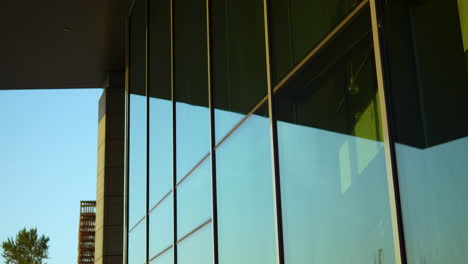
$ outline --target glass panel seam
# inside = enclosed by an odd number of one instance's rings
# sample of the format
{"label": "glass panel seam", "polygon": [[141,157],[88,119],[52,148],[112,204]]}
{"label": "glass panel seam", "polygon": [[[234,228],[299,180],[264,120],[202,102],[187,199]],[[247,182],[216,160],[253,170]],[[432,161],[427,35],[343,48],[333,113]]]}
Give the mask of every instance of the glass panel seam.
{"label": "glass panel seam", "polygon": [[183,181],[185,181],[199,166],[209,157],[210,153],[208,153],[191,169],[175,186],[176,188],[180,186],[178,185],[181,185]]}
{"label": "glass panel seam", "polygon": [[167,252],[169,250],[174,246],[172,245],[170,245],[164,249],[160,252],[155,255],[150,259],[149,259],[147,263],[150,263],[156,259],[160,256]]}
{"label": "glass panel seam", "polygon": [[168,191],[169,192],[165,194],[153,207],[149,210],[147,215],[150,215],[160,204],[164,202],[167,197],[172,193],[172,189]]}
{"label": "glass panel seam", "polygon": [[137,228],[139,224],[143,222],[145,220],[146,216],[143,217],[127,232],[130,233],[135,229]]}
{"label": "glass panel seam", "polygon": [[176,244],[182,243],[181,242],[195,233],[201,229],[205,226],[212,222],[212,218],[210,218],[188,233],[178,240],[177,240]]}
{"label": "glass panel seam", "polygon": [[264,104],[267,102],[267,96],[265,96],[237,123],[222,139],[218,142],[214,148],[214,150],[215,150],[220,147],[220,145],[226,141],[240,126]]}

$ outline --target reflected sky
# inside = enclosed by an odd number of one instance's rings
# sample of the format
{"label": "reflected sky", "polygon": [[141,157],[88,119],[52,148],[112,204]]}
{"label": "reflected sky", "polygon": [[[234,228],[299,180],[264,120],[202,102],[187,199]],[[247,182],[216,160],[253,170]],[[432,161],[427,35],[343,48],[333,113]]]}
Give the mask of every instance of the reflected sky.
{"label": "reflected sky", "polygon": [[212,224],[208,224],[193,234],[189,237],[184,240],[177,245],[178,261],[179,264],[205,264],[213,263],[213,253]]}
{"label": "reflected sky", "polygon": [[176,144],[177,148],[177,178],[179,182],[206,154],[210,152],[210,127],[209,110],[205,107],[192,105],[184,103],[176,103],[176,121],[177,127],[176,131],[177,135],[177,140]]}
{"label": "reflected sky", "polygon": [[173,0],[174,44],[174,94],[176,105],[176,130],[177,180],[182,179],[210,150],[210,117],[208,107],[208,78],[206,18],[206,2],[202,0]]}
{"label": "reflected sky", "polygon": [[174,253],[172,248],[171,248],[163,254],[157,257],[157,258],[150,262],[152,264],[173,264],[174,262]]}
{"label": "reflected sky", "polygon": [[173,244],[173,197],[171,193],[169,196],[150,213],[149,220],[149,256],[150,258],[156,255],[169,246]]}
{"label": "reflected sky", "polygon": [[[315,73],[314,81],[321,84],[311,89],[309,79],[303,87],[304,93],[295,95],[304,108],[296,108],[296,101],[285,105],[304,112],[300,123],[324,122],[333,127],[334,131],[280,121],[278,123],[280,173],[282,183],[285,254],[288,263],[395,263],[384,154],[373,83],[374,71],[370,38],[359,45],[360,51],[349,55],[354,46],[336,47],[344,52],[327,58],[327,51],[319,59],[326,64]],[[218,202],[219,259],[221,263],[277,263],[270,129],[270,119],[257,113],[249,117],[216,151],[217,194]],[[175,18],[176,101],[176,177],[179,182],[210,152],[210,113],[207,107],[205,63],[205,43],[197,40],[206,40],[203,10],[204,1],[193,2],[178,0],[176,10],[182,10]],[[292,1],[291,10],[280,10],[294,13],[284,38],[288,41],[290,35],[296,36],[288,45],[289,59],[276,73],[280,76],[305,55],[354,5],[357,1],[330,1],[322,4],[324,9],[312,8],[316,2]],[[150,139],[149,144],[150,208],[171,189],[173,172],[172,103],[167,100],[150,98]],[[212,210],[210,156],[177,187],[177,235],[179,239],[211,217]],[[146,132],[146,101],[144,96],[130,95],[130,227],[145,214]],[[261,72],[257,96],[248,104],[234,107],[236,99],[242,103],[252,89],[234,82],[240,78],[232,78],[223,88],[228,96],[222,99],[230,103],[215,109],[216,142],[226,135],[245,115],[248,110],[266,93]],[[182,263],[209,263],[213,262],[212,227],[210,223],[179,244],[178,261]],[[169,245],[172,239],[172,194],[150,216],[150,255],[155,255]],[[144,225],[140,224],[130,235],[129,256],[130,263],[143,263],[140,258],[144,250]],[[235,64],[226,63],[229,74],[242,76],[246,82],[251,76],[247,73],[259,73],[254,70],[241,71],[244,63],[233,49],[227,59]],[[313,26],[318,33],[310,35],[311,27],[306,27],[312,9],[322,20]],[[367,27],[351,37],[340,41],[347,44],[369,33]],[[184,5],[194,6],[199,12],[188,12]],[[308,114],[320,111],[318,117],[309,119]],[[233,37],[226,44],[234,44],[241,38]],[[276,58],[282,57],[281,50],[276,50]],[[242,88],[244,93],[232,94]],[[237,51],[243,50],[242,45],[237,45]],[[320,95],[308,100],[315,92]],[[233,30],[233,36],[242,31]],[[292,94],[295,87],[288,87]],[[221,110],[228,109],[241,113]]]}
{"label": "reflected sky", "polygon": [[212,213],[211,184],[211,173],[210,158],[207,158],[204,162],[181,183],[177,188],[177,221],[178,225],[177,227],[178,239],[179,239],[191,231],[207,220],[211,218]]}
{"label": "reflected sky", "polygon": [[[262,116],[252,115],[233,135],[216,150],[217,167],[219,255],[219,263],[256,263],[276,263],[276,251],[272,185],[272,169],[270,145],[269,119]],[[233,118],[238,118],[238,114],[233,114]]]}
{"label": "reflected sky", "polygon": [[150,114],[149,126],[150,130],[149,145],[149,156],[150,162],[149,166],[150,182],[150,208],[156,204],[168,191],[172,189],[173,167],[173,153],[172,149],[173,145],[172,114],[172,101],[150,97],[150,104],[149,108]]}
{"label": "reflected sky", "polygon": [[468,220],[468,212],[466,205],[468,198],[468,193],[466,189],[468,185],[468,136],[454,141],[424,149],[417,148],[396,143],[396,149],[405,228],[405,236],[409,263],[418,264],[441,264],[445,263],[458,264],[466,263],[468,259],[468,231],[466,227]]}
{"label": "reflected sky", "polygon": [[[467,16],[468,0],[456,1],[428,1],[423,4],[403,8],[399,6],[389,8],[389,17],[397,17],[386,27],[390,30],[386,45],[391,53],[399,55],[389,56],[389,63],[393,73],[389,88],[391,101],[395,146],[404,231],[408,260],[409,264],[441,264],[446,263],[457,264],[468,263],[468,213],[466,203],[468,199],[468,124],[465,119],[468,113],[467,36]],[[402,18],[393,12],[404,15],[409,14],[410,25],[401,24]],[[392,43],[406,43],[402,47],[407,56],[399,57],[401,49]],[[408,62],[409,67],[399,68]],[[435,20],[435,16],[445,18]]]}
{"label": "reflected sky", "polygon": [[[345,263],[349,264],[372,263],[395,263],[395,257],[386,165],[374,64],[369,10],[366,8],[326,46],[306,63],[275,95],[277,117],[279,165],[281,184],[285,256],[285,262],[298,264],[315,263]],[[325,9],[332,12],[323,15],[321,20],[316,26],[324,30],[335,24],[347,8],[345,4],[333,1],[325,3]],[[306,10],[316,4],[303,2]],[[297,19],[305,19],[303,12]]]}
{"label": "reflected sky", "polygon": [[[375,76],[369,10],[367,8],[302,68],[282,89],[286,95],[279,104],[278,139],[283,212],[285,257],[287,263],[340,263],[349,264],[372,263],[395,263],[393,233],[390,212],[385,158]],[[407,250],[410,263],[419,264],[465,263],[468,258],[467,201],[468,137],[424,149],[420,149],[400,144],[396,146]],[[253,114],[216,150],[218,201],[219,258],[221,263],[276,263],[275,220],[269,119],[259,114]],[[217,1],[220,28],[212,27],[223,34],[213,38],[213,52],[219,52],[213,68],[216,142],[220,141],[266,93],[265,82],[262,24],[251,23],[262,16],[261,0],[247,10],[252,12],[248,18],[241,5],[255,3],[246,1]],[[210,151],[210,113],[207,107],[207,96],[205,1],[178,0],[175,38],[176,128],[177,181],[181,181]],[[309,1],[305,0],[273,1],[271,14],[273,74],[277,80],[306,55],[359,1]],[[172,187],[173,163],[172,102],[150,97],[150,139],[149,143],[150,207],[157,203]],[[145,214],[146,155],[146,97],[130,94],[130,195],[130,228]],[[211,217],[212,210],[210,156],[178,187],[178,238],[182,237]],[[208,224],[179,244],[179,261],[183,263],[212,263],[212,225]],[[150,255],[155,255],[172,242],[172,194],[150,216]],[[130,235],[129,256],[131,263],[144,263],[144,225],[140,224]],[[466,46],[466,6],[459,0],[461,27]],[[153,263],[172,261],[171,250]]]}
{"label": "reflected sky", "polygon": [[130,94],[130,101],[129,132],[130,136],[129,141],[129,227],[131,228],[146,214],[146,97],[140,95]]}
{"label": "reflected sky", "polygon": [[383,263],[394,263],[394,256],[384,151],[382,142],[289,123],[278,121],[279,152],[283,213],[285,248],[285,258],[290,263],[372,263],[381,250],[383,254]]}
{"label": "reflected sky", "polygon": [[133,230],[129,233],[128,258],[128,262],[132,264],[144,264],[146,261],[146,226],[144,220]]}
{"label": "reflected sky", "polygon": [[216,142],[219,143],[221,139],[225,137],[235,126],[239,122],[245,117],[245,116],[246,115],[233,112],[221,110],[216,108],[214,112],[216,120],[215,121],[216,126],[215,129],[216,138]]}

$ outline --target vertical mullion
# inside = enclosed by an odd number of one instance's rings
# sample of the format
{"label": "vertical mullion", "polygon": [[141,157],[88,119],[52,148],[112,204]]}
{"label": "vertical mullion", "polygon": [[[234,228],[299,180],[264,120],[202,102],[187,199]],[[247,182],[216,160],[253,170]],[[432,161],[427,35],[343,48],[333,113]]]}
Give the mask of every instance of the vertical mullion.
{"label": "vertical mullion", "polygon": [[276,121],[273,95],[274,96],[272,84],[271,73],[270,35],[269,26],[269,17],[268,0],[263,0],[264,14],[264,24],[265,44],[266,70],[267,76],[268,102],[271,138],[272,168],[273,187],[275,215],[277,248],[277,264],[284,264],[284,247],[283,230],[282,211],[281,190],[279,166],[278,149],[278,142]]}
{"label": "vertical mullion", "polygon": [[211,63],[211,0],[206,0],[206,23],[207,51],[207,61],[208,93],[208,101],[210,117],[210,147],[211,169],[211,176],[212,198],[212,213],[213,247],[213,263],[218,264],[219,259],[218,254],[218,221],[217,198],[217,188],[216,165],[216,157],[215,148],[216,144],[215,133],[215,123],[214,102],[213,104],[214,96],[214,92],[212,86],[212,79],[211,72],[212,74]]}
{"label": "vertical mullion", "polygon": [[145,84],[146,106],[146,187],[146,199],[145,220],[146,230],[145,234],[146,244],[146,255],[145,262],[148,263],[149,257],[149,190],[149,163],[150,159],[149,154],[149,142],[150,138],[149,134],[150,130],[149,123],[150,125],[149,106],[149,77],[148,73],[149,61],[149,0],[144,0],[144,5],[146,10],[145,19]]}
{"label": "vertical mullion", "polygon": [[382,61],[381,39],[381,26],[379,23],[380,19],[377,13],[377,0],[370,0],[371,19],[376,70],[377,81],[379,96],[379,100],[381,112],[382,126],[387,174],[387,181],[393,234],[395,261],[396,264],[403,264],[407,263],[405,245],[402,217],[402,213],[398,180],[396,158],[393,138],[391,132],[391,127],[389,123],[389,110],[386,99],[385,88],[384,73]]}
{"label": "vertical mullion", "polygon": [[[129,165],[128,167],[129,159],[129,155],[128,151],[129,147],[129,110],[130,108],[128,84],[128,67],[127,65],[125,75],[126,73],[126,87],[124,97],[125,95],[125,122],[124,127],[125,131],[124,156],[125,154],[124,167],[124,203],[123,207],[124,211],[123,227],[124,229],[123,236],[124,234],[123,241],[124,245],[123,246],[123,263],[126,264],[128,263],[128,231],[129,213],[128,215],[129,209],[128,207],[129,181],[128,177],[129,173]],[[127,42],[127,48],[128,46],[128,40]],[[128,55],[125,56],[128,58]],[[128,50],[126,53],[128,54]]]}
{"label": "vertical mullion", "polygon": [[177,188],[176,190],[177,182],[177,165],[176,132],[176,103],[175,92],[174,53],[174,0],[170,0],[170,43],[171,77],[171,89],[172,111],[172,131],[173,135],[172,139],[173,147],[173,177],[172,181],[173,205],[173,260],[174,264],[178,264],[177,243]]}
{"label": "vertical mullion", "polygon": [[130,59],[130,47],[131,43],[130,38],[131,34],[130,23],[131,15],[136,1],[133,1],[130,8],[126,18],[126,39],[125,62],[126,65],[125,70],[125,121],[124,127],[125,131],[124,162],[124,202],[123,209],[124,207],[123,232],[123,263],[126,264],[128,263],[128,241],[129,237],[128,233],[129,227],[129,171],[129,144],[130,132],[129,128],[130,124],[129,116],[130,106],[130,84],[129,79],[130,75],[129,71]]}

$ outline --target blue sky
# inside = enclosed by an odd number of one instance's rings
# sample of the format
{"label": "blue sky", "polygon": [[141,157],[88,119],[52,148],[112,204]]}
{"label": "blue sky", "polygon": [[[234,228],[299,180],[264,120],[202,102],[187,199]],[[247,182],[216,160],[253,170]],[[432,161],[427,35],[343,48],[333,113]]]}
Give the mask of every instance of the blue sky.
{"label": "blue sky", "polygon": [[[37,227],[39,232],[50,237],[49,264],[75,263],[77,259],[79,204],[80,200],[94,200],[96,195],[97,134],[98,116],[98,102],[103,89],[40,90],[0,91],[0,209],[2,217],[0,227],[0,241],[4,241],[8,237],[14,237],[17,231],[24,227],[30,228]],[[4,263],[1,256],[0,263]]]}

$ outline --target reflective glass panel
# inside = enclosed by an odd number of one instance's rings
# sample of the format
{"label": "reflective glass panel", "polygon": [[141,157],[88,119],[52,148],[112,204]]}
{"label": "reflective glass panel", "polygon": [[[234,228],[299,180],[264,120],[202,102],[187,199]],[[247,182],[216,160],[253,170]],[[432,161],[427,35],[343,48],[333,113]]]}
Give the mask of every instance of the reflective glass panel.
{"label": "reflective glass panel", "polygon": [[207,220],[211,218],[212,213],[211,190],[211,174],[210,157],[209,157],[198,167],[181,183],[177,187],[177,227],[178,239],[190,232]]}
{"label": "reflective glass panel", "polygon": [[171,248],[155,259],[150,262],[152,264],[173,264],[174,262],[174,252],[172,248]]}
{"label": "reflective glass panel", "polygon": [[170,0],[149,0],[149,7],[150,14],[149,21],[149,49],[148,53],[149,65],[149,81],[148,85],[149,89],[149,161],[150,207],[154,206],[172,187],[173,169],[173,133],[172,112],[171,89],[171,55],[170,16]]}
{"label": "reflective glass panel", "polygon": [[212,29],[212,86],[214,96],[216,141],[219,142],[252,108],[257,103],[267,94],[267,85],[264,32],[263,13],[263,0],[220,0],[211,2]]}
{"label": "reflective glass panel", "polygon": [[173,197],[171,193],[159,204],[151,212],[149,218],[149,257],[151,258],[169,246],[173,244]]}
{"label": "reflective glass panel", "polygon": [[136,226],[129,234],[128,241],[128,264],[142,264],[146,263],[146,229],[145,220]]}
{"label": "reflective glass panel", "polygon": [[372,38],[369,12],[365,11],[348,26],[316,56],[311,59],[290,81],[275,94],[276,101],[280,176],[281,180],[285,257],[287,263],[303,264],[310,263],[395,263],[384,148],[374,62]]}
{"label": "reflective glass panel", "polygon": [[212,229],[212,225],[208,224],[179,243],[177,251],[178,255],[178,263],[181,264],[205,264],[213,263],[213,248]]}
{"label": "reflective glass panel", "polygon": [[175,84],[176,110],[176,133],[177,179],[179,180],[185,176],[210,150],[210,123],[208,105],[208,88],[206,30],[206,1],[202,0],[174,0],[174,36]]}
{"label": "reflective glass panel", "polygon": [[306,54],[316,46],[349,12],[361,2],[360,0],[270,0],[270,19],[272,59],[274,63],[272,65],[272,77],[275,83],[291,70],[294,65],[304,58]]}
{"label": "reflective glass panel", "polygon": [[129,103],[129,194],[129,229],[140,219],[145,216],[146,210],[146,136],[146,109],[147,101],[146,97],[145,76],[145,6],[143,2],[137,2],[130,18],[130,61],[129,84],[130,88]]}
{"label": "reflective glass panel", "polygon": [[259,263],[270,264],[276,263],[276,246],[272,186],[272,170],[269,121],[267,112],[263,107],[259,112],[255,113],[216,150],[216,154],[218,213],[219,251],[219,262],[226,264],[234,263],[255,264]]}
{"label": "reflective glass panel", "polygon": [[468,259],[468,211],[466,205],[468,201],[468,123],[465,119],[468,114],[467,28],[468,2],[464,0],[454,1],[426,1],[413,5],[405,5],[401,3],[393,3],[387,15],[390,19],[387,33],[386,44],[389,64],[386,65],[392,72],[389,88],[392,110],[397,168],[400,188],[406,249],[409,264],[441,264],[445,263],[458,264],[466,263]]}

